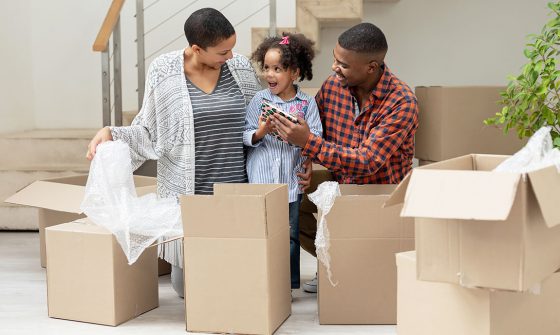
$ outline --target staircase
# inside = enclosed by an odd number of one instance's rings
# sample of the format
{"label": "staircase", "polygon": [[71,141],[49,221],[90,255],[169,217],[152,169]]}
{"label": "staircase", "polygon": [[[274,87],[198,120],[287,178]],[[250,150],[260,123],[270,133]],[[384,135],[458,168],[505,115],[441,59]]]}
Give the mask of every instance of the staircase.
{"label": "staircase", "polygon": [[[315,42],[316,49],[320,51],[320,33],[321,27],[338,26],[345,26],[349,27],[361,22],[363,18],[363,2],[396,2],[399,0],[296,0],[296,27],[277,27],[277,34],[284,32],[298,32],[303,34],[310,39]],[[255,50],[258,45],[265,37],[269,35],[268,27],[254,27],[252,30],[252,50]]]}
{"label": "staircase", "polygon": [[89,162],[85,157],[87,146],[97,130],[91,129],[55,129],[51,130],[38,130],[0,135],[0,154],[2,158],[0,162],[0,230],[37,230],[37,209],[29,207],[15,205],[4,203],[4,200],[19,190],[36,180],[87,173],[89,169]]}

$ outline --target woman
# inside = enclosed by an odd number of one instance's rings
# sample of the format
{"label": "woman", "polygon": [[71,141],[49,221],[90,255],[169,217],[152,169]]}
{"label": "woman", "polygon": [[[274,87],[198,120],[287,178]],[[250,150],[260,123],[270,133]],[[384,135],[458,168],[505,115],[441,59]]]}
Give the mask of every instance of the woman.
{"label": "woman", "polygon": [[[129,144],[134,170],[147,160],[157,160],[157,174],[158,194],[162,197],[176,197],[182,194],[212,194],[213,184],[228,182],[247,182],[243,145],[244,118],[246,106],[261,87],[253,68],[247,58],[241,55],[233,54],[232,50],[236,42],[236,35],[233,27],[223,14],[213,8],[205,8],[196,11],[185,21],[184,30],[189,46],[183,50],[167,53],[156,58],[149,67],[146,83],[146,90],[142,108],[130,127],[104,127],[96,134],[88,146],[87,159],[93,159],[97,145],[104,141],[120,139]],[[184,296],[182,241],[174,241],[160,248],[159,255],[172,264],[171,284],[180,297]]]}

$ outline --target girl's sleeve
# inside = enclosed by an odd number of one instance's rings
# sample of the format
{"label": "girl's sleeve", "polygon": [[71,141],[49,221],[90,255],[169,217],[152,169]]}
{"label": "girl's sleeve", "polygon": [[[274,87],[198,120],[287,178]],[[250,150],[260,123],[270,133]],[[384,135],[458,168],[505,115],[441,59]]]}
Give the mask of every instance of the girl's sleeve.
{"label": "girl's sleeve", "polygon": [[256,147],[263,141],[259,141],[253,145],[252,140],[253,134],[255,133],[259,125],[261,97],[260,93],[254,94],[254,96],[248,106],[247,105],[245,120],[245,129],[243,135],[243,141],[246,146]]}

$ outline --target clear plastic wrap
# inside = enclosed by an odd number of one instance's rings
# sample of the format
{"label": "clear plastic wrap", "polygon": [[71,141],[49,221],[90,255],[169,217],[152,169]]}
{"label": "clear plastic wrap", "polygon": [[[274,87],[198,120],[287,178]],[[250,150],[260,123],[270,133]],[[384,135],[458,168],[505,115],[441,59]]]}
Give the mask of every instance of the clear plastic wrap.
{"label": "clear plastic wrap", "polygon": [[560,173],[560,152],[557,148],[553,148],[552,139],[550,133],[551,127],[542,127],[531,137],[526,145],[519,151],[496,167],[493,171],[502,172],[509,172],[524,173],[540,169],[549,166],[555,165]]}
{"label": "clear plastic wrap", "polygon": [[182,228],[180,207],[175,198],[159,199],[154,192],[141,197],[137,197],[133,179],[131,159],[128,145],[121,141],[109,141],[98,145],[96,154],[91,164],[84,198],[81,205],[81,209],[94,223],[107,229],[114,235],[121,246],[130,264],[134,263],[145,249],[151,245],[160,237],[182,235]]}
{"label": "clear plastic wrap", "polygon": [[328,181],[320,184],[315,192],[308,195],[308,198],[316,205],[320,212],[320,216],[318,220],[315,242],[317,258],[325,267],[327,271],[329,282],[335,287],[338,283],[334,281],[330,264],[330,255],[328,251],[330,244],[330,236],[327,224],[326,217],[333,205],[336,199],[336,197],[341,195],[339,184],[333,181]]}

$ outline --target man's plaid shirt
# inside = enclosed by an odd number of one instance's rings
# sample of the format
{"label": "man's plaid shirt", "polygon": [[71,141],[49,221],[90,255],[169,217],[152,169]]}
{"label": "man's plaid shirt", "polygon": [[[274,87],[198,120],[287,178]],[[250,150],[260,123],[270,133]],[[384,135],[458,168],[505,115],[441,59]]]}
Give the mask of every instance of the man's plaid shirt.
{"label": "man's plaid shirt", "polygon": [[333,75],[326,80],[317,94],[316,99],[323,127],[323,138],[310,134],[302,153],[332,171],[335,179],[340,183],[369,184],[398,184],[411,169],[414,152],[414,137],[418,124],[418,110],[416,97],[410,88],[391,73],[386,65],[382,76],[358,116],[354,118],[356,101],[347,87],[343,87]]}

